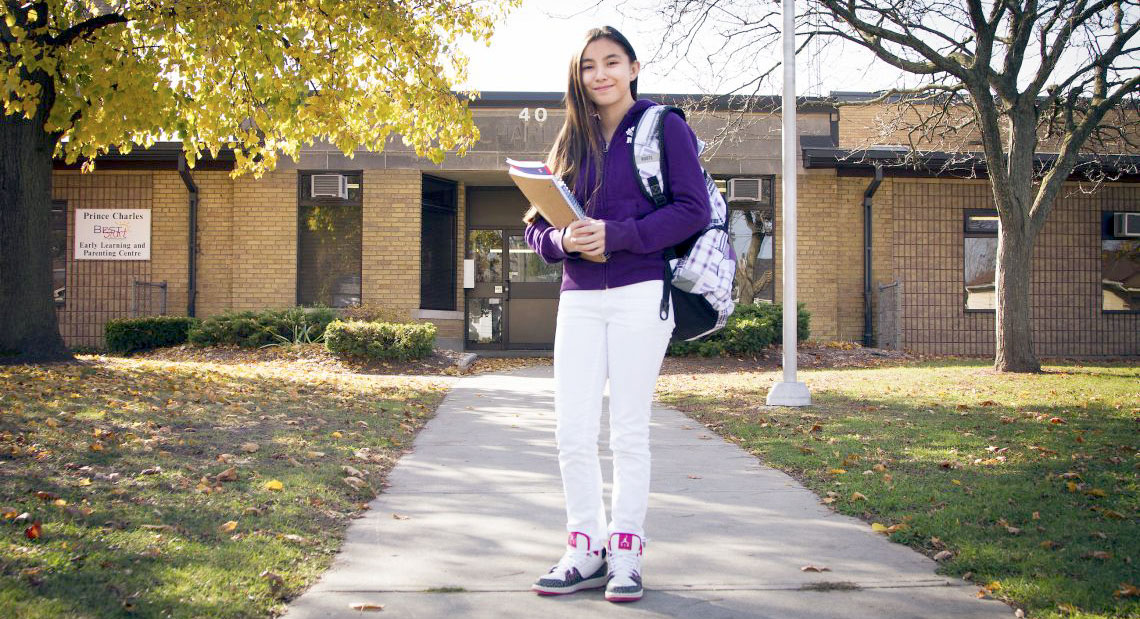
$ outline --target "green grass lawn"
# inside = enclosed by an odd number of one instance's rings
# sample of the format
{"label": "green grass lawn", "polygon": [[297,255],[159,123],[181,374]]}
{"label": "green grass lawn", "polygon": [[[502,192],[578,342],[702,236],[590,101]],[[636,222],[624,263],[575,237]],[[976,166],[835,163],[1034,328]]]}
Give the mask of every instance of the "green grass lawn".
{"label": "green grass lawn", "polygon": [[1026,610],[1028,617],[1140,617],[1140,527],[1136,526],[1140,507],[1140,365],[1047,365],[1042,375],[997,374],[989,361],[921,362],[893,367],[801,371],[799,377],[812,391],[813,407],[764,407],[766,394],[781,372],[663,373],[658,384],[658,396],[759,457],[766,464],[785,471],[809,487],[834,509],[886,528],[891,539],[933,556],[946,550],[939,572],[968,578],[979,585],[979,594],[1000,598]]}
{"label": "green grass lawn", "polygon": [[448,380],[363,376],[293,363],[209,363],[84,356],[78,364],[0,367],[0,506],[3,538],[0,542],[0,617],[205,616],[268,616],[282,613],[286,601],[308,587],[330,564],[350,519],[360,514],[382,486],[383,477],[442,399]]}

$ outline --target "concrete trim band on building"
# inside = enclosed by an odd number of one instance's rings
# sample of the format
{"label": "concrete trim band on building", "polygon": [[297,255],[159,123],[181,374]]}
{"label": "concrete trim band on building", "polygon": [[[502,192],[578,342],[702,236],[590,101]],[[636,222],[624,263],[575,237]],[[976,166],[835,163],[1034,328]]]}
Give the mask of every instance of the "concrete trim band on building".
{"label": "concrete trim band on building", "polygon": [[[552,345],[560,266],[542,264],[519,239],[526,203],[505,174],[504,158],[542,159],[562,122],[561,93],[485,93],[471,106],[482,138],[466,157],[449,157],[440,165],[418,158],[394,136],[381,153],[358,151],[351,160],[327,144],[313,145],[260,179],[229,177],[233,154],[222,152],[180,175],[178,142],[101,157],[92,175],[57,162],[54,183],[60,253],[56,260],[61,331],[70,346],[102,347],[102,327],[109,318],[160,312],[211,316],[223,311],[292,306],[309,287],[341,303],[357,299],[408,320],[435,322],[443,346],[473,350],[547,349]],[[984,298],[984,286],[966,288],[966,270],[983,278],[992,242],[965,234],[964,219],[970,209],[993,209],[987,182],[885,166],[873,190],[875,165],[899,154],[895,149],[857,150],[877,138],[868,113],[848,113],[819,98],[799,105],[798,225],[799,299],[812,314],[812,338],[904,346],[920,353],[993,354],[993,312],[968,307]],[[1114,248],[1134,242],[1104,233],[1105,214],[1140,211],[1140,179],[1129,177],[1107,183],[1090,196],[1067,186],[1036,244],[1031,292],[1035,345],[1040,355],[1140,355],[1140,315],[1134,293],[1139,275],[1128,261],[1105,265]],[[737,293],[762,302],[781,302],[780,213],[780,117],[772,112],[773,97],[744,102],[757,111],[738,115],[731,140],[715,145],[705,165],[727,192],[731,179],[759,179],[760,194],[730,201],[734,222],[733,242],[743,261]],[[77,261],[73,255],[74,211],[98,208],[151,210],[150,261]],[[350,202],[302,200],[306,174],[359,174],[359,194]],[[697,111],[688,117],[697,134],[707,139],[716,134],[723,120]],[[712,99],[712,109],[740,109],[741,98]],[[338,252],[360,257],[352,268],[333,267]],[[660,102],[683,103],[684,96],[647,95]]]}

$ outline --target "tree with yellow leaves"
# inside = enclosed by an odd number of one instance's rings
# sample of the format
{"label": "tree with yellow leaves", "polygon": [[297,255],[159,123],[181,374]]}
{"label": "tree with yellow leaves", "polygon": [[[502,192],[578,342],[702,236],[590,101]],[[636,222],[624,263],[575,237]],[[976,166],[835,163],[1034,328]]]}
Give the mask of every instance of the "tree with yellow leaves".
{"label": "tree with yellow leaves", "polygon": [[168,136],[181,140],[190,166],[205,153],[232,148],[237,160],[234,174],[272,171],[280,155],[295,156],[300,146],[322,138],[348,154],[359,148],[380,152],[388,135],[396,133],[420,155],[439,163],[448,150],[463,154],[479,138],[469,108],[451,87],[465,79],[467,59],[456,48],[462,35],[489,43],[495,22],[520,0],[418,0],[410,3],[381,0],[4,0],[0,14],[0,57],[3,61],[0,125],[0,354],[29,360],[70,357],[58,332],[51,291],[50,256],[51,175],[53,156],[92,169],[95,157],[113,148],[125,153]]}

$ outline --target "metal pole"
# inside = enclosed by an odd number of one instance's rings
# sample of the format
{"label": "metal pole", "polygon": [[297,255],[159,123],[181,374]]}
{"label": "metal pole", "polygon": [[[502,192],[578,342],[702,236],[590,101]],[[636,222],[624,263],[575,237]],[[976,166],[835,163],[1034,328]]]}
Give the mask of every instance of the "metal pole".
{"label": "metal pole", "polygon": [[767,404],[785,406],[807,406],[811,404],[810,393],[804,383],[797,382],[797,333],[798,319],[797,300],[796,231],[797,150],[798,133],[796,126],[795,53],[795,9],[794,0],[783,0],[783,27],[782,31],[783,53],[782,140],[782,195],[783,241],[782,253],[783,273],[783,382],[774,385],[767,398]]}

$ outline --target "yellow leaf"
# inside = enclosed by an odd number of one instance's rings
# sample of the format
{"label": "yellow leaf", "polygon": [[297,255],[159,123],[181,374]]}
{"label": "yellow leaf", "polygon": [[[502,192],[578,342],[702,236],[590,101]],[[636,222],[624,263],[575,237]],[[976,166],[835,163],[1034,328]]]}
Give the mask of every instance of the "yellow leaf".
{"label": "yellow leaf", "polygon": [[275,480],[270,480],[265,483],[265,489],[273,491],[279,491],[283,490],[283,485],[281,481]]}
{"label": "yellow leaf", "polygon": [[829,471],[834,474],[842,474],[848,472],[844,469],[840,468],[833,468]]}
{"label": "yellow leaf", "polygon": [[338,431],[335,431],[331,433],[331,437],[339,439],[343,437],[342,433]]}
{"label": "yellow leaf", "polygon": [[236,529],[237,525],[238,525],[237,521],[227,521],[227,522],[219,526],[219,531],[225,533],[231,532]]}
{"label": "yellow leaf", "polygon": [[851,500],[853,501],[860,500],[867,500],[866,496],[859,492],[854,492],[851,496]]}
{"label": "yellow leaf", "polygon": [[79,487],[80,486],[89,486],[93,483],[92,482],[90,478],[84,478],[78,482]]}
{"label": "yellow leaf", "polygon": [[951,482],[955,485],[961,485],[961,484],[960,480],[954,479],[952,479]]}
{"label": "yellow leaf", "polygon": [[53,502],[55,504],[54,505],[62,507],[67,505],[67,501],[64,499],[58,499]]}
{"label": "yellow leaf", "polygon": [[873,531],[883,533],[887,532],[888,527],[885,526],[879,523],[872,523],[871,527]]}

